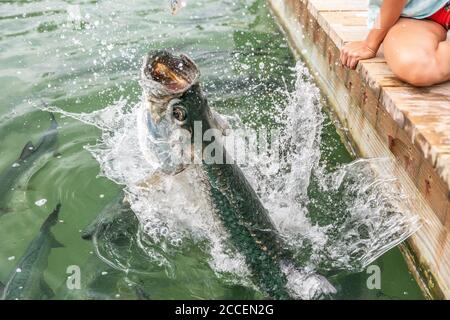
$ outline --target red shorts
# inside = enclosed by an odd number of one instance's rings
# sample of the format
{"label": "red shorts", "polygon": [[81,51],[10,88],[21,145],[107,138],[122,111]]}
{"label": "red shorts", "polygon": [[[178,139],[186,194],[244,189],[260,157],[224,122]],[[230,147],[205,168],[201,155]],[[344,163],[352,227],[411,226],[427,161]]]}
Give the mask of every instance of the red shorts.
{"label": "red shorts", "polygon": [[438,23],[442,25],[446,30],[450,30],[450,0],[446,5],[434,14],[427,18]]}

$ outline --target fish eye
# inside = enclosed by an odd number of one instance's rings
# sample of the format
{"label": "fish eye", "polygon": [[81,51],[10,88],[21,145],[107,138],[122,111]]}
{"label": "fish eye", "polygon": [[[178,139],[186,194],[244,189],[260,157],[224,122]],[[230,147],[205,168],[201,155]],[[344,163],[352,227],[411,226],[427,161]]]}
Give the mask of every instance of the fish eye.
{"label": "fish eye", "polygon": [[187,113],[185,108],[179,105],[177,105],[173,107],[173,111],[172,112],[173,116],[176,120],[180,122],[184,122],[187,118]]}

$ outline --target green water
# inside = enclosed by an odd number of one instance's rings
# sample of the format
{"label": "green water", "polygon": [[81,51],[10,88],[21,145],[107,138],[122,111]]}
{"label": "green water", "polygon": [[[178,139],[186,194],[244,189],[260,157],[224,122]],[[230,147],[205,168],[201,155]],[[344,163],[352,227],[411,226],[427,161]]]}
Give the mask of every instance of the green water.
{"label": "green water", "polygon": [[[238,114],[243,122],[256,126],[271,123],[274,106],[284,102],[285,98],[279,90],[292,89],[294,59],[283,36],[274,22],[264,1],[192,1],[176,18],[169,15],[167,2],[162,0],[109,1],[2,1],[0,8],[0,172],[13,165],[27,141],[37,141],[49,125],[49,115],[36,107],[42,100],[70,112],[89,112],[103,108],[122,97],[137,103],[141,93],[137,81],[142,57],[150,49],[169,48],[188,53],[198,64],[202,72],[202,81],[210,101],[219,112],[232,115]],[[150,298],[155,299],[243,299],[264,298],[256,290],[224,281],[210,267],[203,252],[194,246],[188,250],[172,255],[170,268],[150,264],[145,266],[145,275],[116,271],[96,258],[92,242],[80,240],[80,232],[115,196],[121,187],[99,176],[100,166],[83,147],[95,143],[100,136],[100,130],[68,118],[56,116],[60,125],[58,148],[59,155],[49,155],[40,159],[15,187],[7,207],[9,213],[0,218],[0,281],[5,283],[43,222],[59,201],[62,205],[60,221],[52,231],[65,248],[52,249],[44,279],[54,291],[57,299],[73,298],[122,299]],[[369,290],[365,284],[369,275],[364,272],[340,277],[334,283],[338,290],[337,299],[421,299],[422,295],[407,268],[398,250],[393,249],[373,263],[381,267],[381,290]],[[332,167],[337,164],[350,162],[352,158],[341,142],[331,121],[327,117],[322,134],[322,158]],[[71,292],[65,289],[67,266],[80,266],[82,273],[82,290]],[[137,264],[146,264],[146,257],[132,257]],[[47,199],[47,203],[40,207],[35,204],[39,199]],[[36,292],[31,298],[39,299],[43,294]]]}

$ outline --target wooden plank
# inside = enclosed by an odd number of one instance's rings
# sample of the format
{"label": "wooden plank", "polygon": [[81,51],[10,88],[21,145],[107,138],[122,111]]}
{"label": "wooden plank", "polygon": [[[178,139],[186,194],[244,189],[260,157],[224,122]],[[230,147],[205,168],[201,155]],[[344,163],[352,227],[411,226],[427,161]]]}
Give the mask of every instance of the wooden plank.
{"label": "wooden plank", "polygon": [[421,152],[416,146],[411,143],[411,139],[404,129],[398,128],[397,132],[393,137],[389,144],[389,148],[400,164],[405,170],[410,177],[413,182],[418,186],[418,177],[420,176],[420,172],[419,172],[422,167],[423,157]]}
{"label": "wooden plank", "polygon": [[311,10],[320,11],[368,11],[368,0],[350,0],[352,1],[346,0],[309,0],[309,3]]}
{"label": "wooden plank", "polygon": [[333,24],[344,26],[352,26],[367,27],[367,12],[363,11],[345,11],[341,12],[335,11],[319,11],[319,15],[325,18],[329,25],[335,25]]}
{"label": "wooden plank", "polygon": [[360,62],[357,69],[358,73],[360,73],[367,85],[375,91],[379,93],[382,87],[409,87],[409,85],[402,81],[398,79],[384,61],[379,61],[383,58],[380,57],[380,60],[375,61],[374,59],[365,60]]}
{"label": "wooden plank", "polygon": [[355,11],[341,12],[342,13],[334,12],[329,12],[325,11],[319,13],[320,20],[322,19],[326,23],[329,30],[329,37],[334,41],[338,48],[342,48],[345,43],[352,41],[358,41],[366,38],[369,31],[366,25],[365,20],[366,22],[365,14],[360,12]]}
{"label": "wooden plank", "polygon": [[306,6],[303,1],[299,0],[286,0],[288,6],[294,9],[293,11],[293,15],[300,23],[301,21],[301,16],[306,9]]}
{"label": "wooden plank", "polygon": [[377,120],[375,129],[376,129],[378,135],[382,140],[384,144],[390,149],[392,145],[392,141],[397,135],[399,129],[397,124],[390,115],[385,109],[380,107],[377,114]]}
{"label": "wooden plank", "polygon": [[[391,114],[398,123],[399,127],[404,128],[410,135],[412,141],[422,150],[424,157],[430,161],[433,166],[435,166],[439,155],[450,153],[450,83],[446,83],[428,88],[400,87],[383,87],[380,102]],[[450,181],[447,177],[441,176],[447,182],[450,188]]]}
{"label": "wooden plank", "polygon": [[[448,206],[446,217],[445,226],[447,230],[447,231],[450,235],[450,206]],[[450,252],[450,249],[449,250]]]}
{"label": "wooden plank", "polygon": [[439,154],[436,161],[435,169],[443,179],[445,181],[450,181],[450,154]]}
{"label": "wooden plank", "polygon": [[422,161],[417,177],[416,185],[423,196],[427,199],[431,206],[433,210],[443,225],[445,225],[446,215],[447,217],[447,211],[449,204],[449,193],[448,186],[441,178],[428,161]]}

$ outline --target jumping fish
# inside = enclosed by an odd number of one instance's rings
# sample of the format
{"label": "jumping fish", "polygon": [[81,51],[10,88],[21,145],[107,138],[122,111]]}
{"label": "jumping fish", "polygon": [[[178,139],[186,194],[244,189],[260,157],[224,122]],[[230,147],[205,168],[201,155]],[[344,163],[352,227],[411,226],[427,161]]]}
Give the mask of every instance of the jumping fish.
{"label": "jumping fish", "polygon": [[2,300],[20,300],[43,299],[49,299],[54,296],[54,292],[44,280],[44,272],[48,264],[48,258],[52,249],[64,246],[56,240],[51,231],[51,229],[58,221],[61,206],[59,203],[54,211],[48,217],[41,227],[39,233],[29,246],[25,253],[12,273],[4,289],[2,296]]}
{"label": "jumping fish", "polygon": [[[231,159],[220,139],[216,139],[216,161],[208,161],[203,157],[200,165],[208,187],[213,209],[220,218],[233,244],[244,256],[255,283],[270,297],[276,299],[290,299],[293,295],[287,284],[287,277],[283,270],[294,269],[293,254],[277,230],[268,212],[238,166]],[[165,173],[177,174],[186,168],[187,164],[171,162],[170,146],[160,142],[167,138],[171,130],[181,129],[188,133],[190,147],[195,150],[195,136],[204,137],[205,132],[212,128],[223,132],[222,122],[208,105],[199,82],[200,72],[195,63],[185,55],[177,56],[167,51],[153,51],[145,58],[141,73],[141,84],[146,104],[148,134],[152,140],[159,142],[156,150],[159,160],[168,163],[163,169]],[[209,143],[202,139],[200,151],[202,155]],[[217,154],[221,155],[217,162]]]}
{"label": "jumping fish", "polygon": [[35,162],[41,157],[48,153],[55,152],[57,143],[57,131],[58,125],[53,114],[51,114],[51,125],[47,132],[42,136],[35,146],[31,141],[26,144],[21,153],[17,161],[10,165],[0,176],[0,216],[1,216],[9,212],[8,208],[8,202],[10,197],[11,191],[15,188],[18,181],[23,174],[32,167]]}

